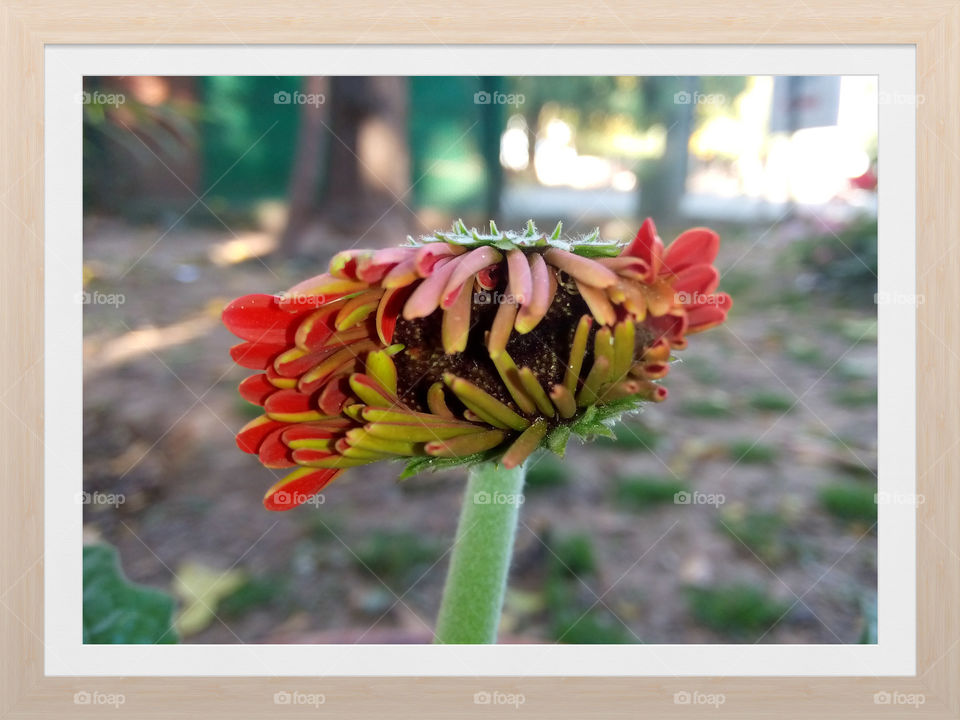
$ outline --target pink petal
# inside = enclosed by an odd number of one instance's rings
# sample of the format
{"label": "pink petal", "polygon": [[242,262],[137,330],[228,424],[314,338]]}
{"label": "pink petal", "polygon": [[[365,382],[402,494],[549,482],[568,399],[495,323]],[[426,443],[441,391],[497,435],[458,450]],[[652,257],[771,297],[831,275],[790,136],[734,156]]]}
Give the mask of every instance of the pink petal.
{"label": "pink petal", "polygon": [[465,256],[458,256],[448,260],[441,260],[435,265],[432,275],[418,285],[404,306],[403,311],[404,319],[411,320],[428,316],[436,310],[440,303],[441,295],[448,279]]}
{"label": "pink petal", "polygon": [[519,249],[508,251],[507,256],[508,282],[507,293],[512,296],[512,301],[518,305],[524,305],[529,302],[532,294],[532,283],[530,267],[525,254]]}
{"label": "pink petal", "polygon": [[622,251],[621,256],[631,256],[640,258],[649,264],[651,274],[646,281],[652,281],[659,272],[663,253],[663,242],[656,233],[656,229],[652,218],[647,218],[641,226],[634,240]]}
{"label": "pink petal", "polygon": [[504,257],[496,248],[485,246],[473,250],[463,256],[444,287],[441,297],[441,305],[445,308],[449,307],[456,301],[460,294],[460,288],[474,275],[487,266],[501,261]]}

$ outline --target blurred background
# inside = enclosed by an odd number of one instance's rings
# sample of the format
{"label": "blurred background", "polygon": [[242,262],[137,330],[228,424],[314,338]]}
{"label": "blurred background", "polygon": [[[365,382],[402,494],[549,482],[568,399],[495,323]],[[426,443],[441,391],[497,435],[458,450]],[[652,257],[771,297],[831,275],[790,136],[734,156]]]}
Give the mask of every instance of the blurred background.
{"label": "blurred background", "polygon": [[465,478],[454,471],[397,482],[398,465],[380,464],[349,471],[314,503],[280,515],[262,510],[261,497],[275,476],[235,447],[233,435],[260,410],[239,398],[235,385],[249,373],[229,360],[233,338],[218,321],[223,304],[242,293],[279,292],[321,271],[337,250],[393,245],[463,219],[468,226],[519,227],[531,218],[548,231],[561,219],[566,233],[630,240],[644,217],[653,216],[666,244],[687,227],[706,224],[721,233],[720,287],[735,300],[727,325],[695,338],[665,381],[671,396],[618,428],[617,439],[571,448],[565,461],[541,455],[532,460],[502,627],[505,641],[585,643],[876,643],[876,460],[877,86],[873,77],[87,77],[81,99],[84,121],[84,488],[85,642],[430,642]]}

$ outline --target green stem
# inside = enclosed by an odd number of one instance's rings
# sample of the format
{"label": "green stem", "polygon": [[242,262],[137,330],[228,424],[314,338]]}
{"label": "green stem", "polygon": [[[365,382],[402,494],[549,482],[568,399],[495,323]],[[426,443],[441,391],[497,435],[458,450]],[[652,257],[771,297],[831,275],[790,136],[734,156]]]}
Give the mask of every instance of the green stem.
{"label": "green stem", "polygon": [[446,644],[491,644],[496,642],[520,505],[524,502],[522,493],[525,476],[525,465],[510,469],[490,462],[475,466],[470,471],[437,623],[436,642]]}

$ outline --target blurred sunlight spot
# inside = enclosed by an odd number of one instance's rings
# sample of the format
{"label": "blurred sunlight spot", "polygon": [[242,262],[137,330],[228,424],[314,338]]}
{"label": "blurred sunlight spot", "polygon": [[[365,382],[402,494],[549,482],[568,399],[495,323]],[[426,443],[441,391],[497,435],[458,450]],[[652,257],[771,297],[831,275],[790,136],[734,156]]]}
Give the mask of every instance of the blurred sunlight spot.
{"label": "blurred sunlight spot", "polygon": [[118,337],[101,343],[91,340],[84,340],[84,374],[90,374],[116,366],[148,353],[153,353],[191,341],[205,334],[218,323],[218,317],[206,313],[162,328],[153,327],[129,331]]}
{"label": "blurred sunlight spot", "polygon": [[251,233],[242,234],[231,240],[213,245],[208,252],[208,257],[213,264],[221,267],[231,265],[269,254],[277,247],[277,237],[269,233]]}

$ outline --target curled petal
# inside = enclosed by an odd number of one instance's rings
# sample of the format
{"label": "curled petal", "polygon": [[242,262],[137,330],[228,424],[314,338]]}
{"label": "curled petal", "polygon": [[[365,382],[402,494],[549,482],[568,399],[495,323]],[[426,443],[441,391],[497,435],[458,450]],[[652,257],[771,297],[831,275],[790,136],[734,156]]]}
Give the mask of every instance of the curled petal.
{"label": "curled petal", "polygon": [[540,418],[531,425],[517,438],[504,455],[501,461],[504,467],[510,469],[522,464],[540,445],[546,434],[548,426],[545,419]]}
{"label": "curled petal", "polygon": [[238,433],[236,437],[236,442],[239,448],[244,452],[251,454],[257,454],[259,450],[260,445],[266,437],[268,435],[275,430],[283,427],[283,423],[277,421],[272,419],[266,415],[262,415],[248,422]]}
{"label": "curled petal", "polygon": [[622,251],[621,256],[630,256],[639,258],[645,261],[649,267],[649,274],[643,279],[648,282],[652,282],[659,273],[663,259],[663,244],[656,232],[656,228],[652,219],[648,217],[641,226],[634,240]]}
{"label": "curled petal", "polygon": [[239,298],[229,303],[222,312],[222,321],[231,332],[242,339],[257,343],[276,344],[285,343],[291,339],[293,319],[290,313],[281,310],[277,296],[262,294],[254,294]]}
{"label": "curled petal", "polygon": [[588,306],[594,318],[602,325],[613,325],[616,321],[616,311],[604,291],[593,286],[584,284],[577,280],[576,284],[581,296]]}
{"label": "curled petal", "polygon": [[457,299],[461,287],[465,285],[472,276],[487,266],[501,261],[504,256],[494,247],[484,246],[473,250],[464,255],[448,279],[441,296],[441,305],[445,308],[450,307]]}
{"label": "curled petal", "polygon": [[711,265],[716,257],[719,247],[719,236],[713,231],[707,228],[700,227],[685,231],[667,248],[664,258],[664,272],[677,274],[694,265],[706,264]]}
{"label": "curled petal", "polygon": [[241,382],[238,389],[241,396],[246,400],[262,407],[268,396],[277,391],[277,387],[270,383],[265,374],[258,374],[249,377]]}
{"label": "curled petal", "polygon": [[464,284],[459,287],[458,294],[443,313],[441,332],[442,342],[445,353],[450,354],[463,352],[466,348],[469,337],[473,287],[469,284]]}
{"label": "curled petal", "polygon": [[526,257],[522,250],[514,249],[507,252],[508,281],[507,292],[511,297],[513,304],[524,305],[530,301],[532,293],[532,282],[530,266]]}
{"label": "curled petal", "polygon": [[556,290],[556,277],[548,268],[542,255],[534,253],[529,256],[532,289],[530,302],[522,307],[517,314],[514,326],[518,333],[525,334],[533,330],[540,322],[548,311]]}
{"label": "curled petal", "polygon": [[429,316],[439,307],[445,285],[462,260],[464,256],[460,256],[447,260],[439,260],[431,276],[418,285],[403,307],[403,319],[412,320]]}
{"label": "curled petal", "polygon": [[334,300],[366,289],[370,286],[365,282],[355,281],[336,277],[330,274],[323,274],[297,284],[286,293],[278,301],[278,307],[290,312],[303,311],[315,308]]}
{"label": "curled petal", "polygon": [[685,305],[694,304],[683,298],[699,295],[709,295],[716,290],[720,275],[714,266],[703,264],[688,267],[676,274],[672,284],[673,289],[680,297],[680,303]]}
{"label": "curled petal", "polygon": [[283,511],[291,509],[305,502],[322,490],[340,474],[343,470],[316,470],[312,468],[301,468],[289,474],[270,488],[263,498],[264,507],[268,510],[275,511]]}
{"label": "curled petal", "polygon": [[544,257],[547,262],[557,268],[564,271],[579,282],[588,284],[598,288],[606,288],[616,283],[618,279],[616,273],[594,260],[552,247],[544,253]]}

